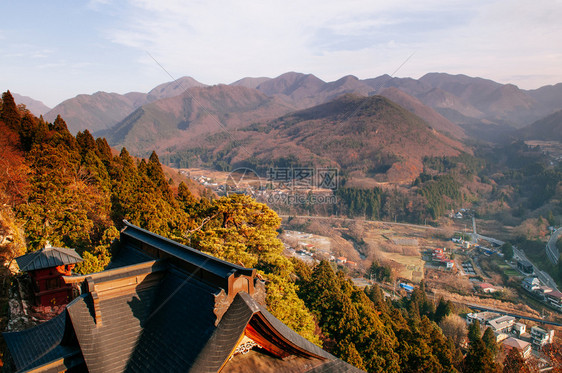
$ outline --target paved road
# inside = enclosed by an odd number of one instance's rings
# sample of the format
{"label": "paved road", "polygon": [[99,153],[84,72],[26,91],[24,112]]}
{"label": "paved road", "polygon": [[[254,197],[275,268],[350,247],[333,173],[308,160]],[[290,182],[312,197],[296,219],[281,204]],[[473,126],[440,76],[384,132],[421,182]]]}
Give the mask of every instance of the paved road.
{"label": "paved road", "polygon": [[557,240],[561,237],[562,233],[562,228],[560,228],[554,232],[551,236],[546,246],[546,249],[547,255],[551,262],[555,263],[553,264],[558,264],[559,256],[560,254],[558,249],[556,245]]}
{"label": "paved road", "polygon": [[537,276],[542,283],[556,290],[558,290],[556,283],[549,274],[541,270],[530,261],[528,260],[523,251],[518,249],[514,246],[513,248],[514,252],[514,257],[528,262],[532,264],[534,270],[534,274]]}
{"label": "paved road", "polygon": [[479,239],[484,240],[488,242],[496,244],[498,246],[502,246],[505,242],[494,238],[485,236],[478,234],[476,234],[478,240]]}

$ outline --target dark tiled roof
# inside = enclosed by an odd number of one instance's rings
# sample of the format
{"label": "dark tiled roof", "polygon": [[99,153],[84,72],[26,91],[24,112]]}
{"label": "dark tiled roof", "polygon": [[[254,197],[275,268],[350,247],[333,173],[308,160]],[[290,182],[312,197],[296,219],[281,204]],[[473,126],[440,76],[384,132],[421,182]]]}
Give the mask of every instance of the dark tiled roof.
{"label": "dark tiled roof", "polygon": [[288,342],[293,344],[302,350],[307,351],[314,355],[325,358],[330,359],[335,359],[335,357],[322,349],[316,345],[310,342],[291,329],[270,313],[264,307],[260,305],[260,312],[275,330],[288,340]]}
{"label": "dark tiled roof", "polygon": [[214,313],[215,295],[219,293],[220,289],[209,286],[176,270],[170,270],[162,281],[153,304],[152,310],[136,348],[126,368],[126,372],[183,372],[190,371],[215,329],[215,324],[216,317]]}
{"label": "dark tiled roof", "polygon": [[62,343],[65,336],[65,329],[67,321],[67,314],[64,310],[60,315],[33,328],[18,332],[13,332],[3,333],[3,336],[9,349],[16,371],[25,371],[62,358],[68,358],[73,356],[80,357],[80,351],[75,345]]}
{"label": "dark tiled roof", "polygon": [[145,322],[150,314],[150,308],[155,297],[157,286],[137,292],[100,301],[100,308],[102,317],[100,326],[96,325],[92,297],[88,294],[84,294],[69,304],[67,308],[86,363],[90,372],[123,372],[129,359],[135,348]]}
{"label": "dark tiled roof", "polygon": [[236,346],[253,314],[259,310],[253,302],[247,302],[247,297],[241,297],[239,293],[231,304],[228,310],[223,316],[218,326],[202,351],[194,368],[194,372],[217,372],[227,360]]}
{"label": "dark tiled roof", "polygon": [[49,247],[37,251],[15,258],[15,259],[21,271],[30,271],[70,264],[74,264],[84,261],[81,257],[74,249]]}

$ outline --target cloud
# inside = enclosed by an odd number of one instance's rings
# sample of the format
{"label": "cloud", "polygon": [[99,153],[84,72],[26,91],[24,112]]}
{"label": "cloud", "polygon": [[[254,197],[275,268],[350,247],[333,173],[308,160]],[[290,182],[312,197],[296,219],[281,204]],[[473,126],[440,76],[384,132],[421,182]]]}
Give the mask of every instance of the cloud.
{"label": "cloud", "polygon": [[[31,76],[28,80],[59,89],[57,98],[87,91],[112,90],[123,92],[131,90],[147,90],[170,78],[147,53],[176,78],[189,75],[206,84],[229,83],[246,76],[276,76],[288,71],[312,73],[325,80],[334,80],[349,74],[367,78],[391,73],[400,68],[395,75],[417,77],[433,71],[465,74],[518,84],[525,89],[562,81],[562,23],[562,0],[453,0],[446,2],[434,0],[350,0],[346,2],[310,0],[305,2],[270,0],[263,1],[169,0],[152,1],[144,0],[90,0],[84,7],[71,10],[52,9],[61,18],[53,22],[65,26],[45,29],[38,20],[33,26],[15,24],[0,30],[0,39],[15,40],[12,44],[2,43],[3,63],[15,72],[9,76]],[[64,19],[75,20],[76,24],[65,24]],[[414,51],[414,56],[401,66]]]}
{"label": "cloud", "polygon": [[[443,10],[440,2],[426,1],[421,5],[400,1],[390,4],[386,1],[360,1],[340,2],[310,1],[305,3],[286,1],[255,2],[249,1],[230,2],[224,1],[188,2],[170,0],[161,2],[141,1],[130,2],[122,26],[108,29],[107,37],[115,43],[147,51],[169,69],[182,75],[187,74],[212,82],[234,80],[246,74],[255,75],[269,75],[290,70],[300,70],[321,75],[327,72],[317,70],[318,66],[338,65],[341,71],[353,72],[366,66],[356,66],[356,62],[361,60],[372,66],[377,60],[366,61],[365,57],[378,56],[387,52],[390,59],[398,45],[408,50],[400,56],[411,54],[416,44],[432,32],[446,32],[450,28],[469,21],[470,13],[467,6],[459,6],[460,2],[455,9]],[[354,58],[346,51],[358,51]]]}

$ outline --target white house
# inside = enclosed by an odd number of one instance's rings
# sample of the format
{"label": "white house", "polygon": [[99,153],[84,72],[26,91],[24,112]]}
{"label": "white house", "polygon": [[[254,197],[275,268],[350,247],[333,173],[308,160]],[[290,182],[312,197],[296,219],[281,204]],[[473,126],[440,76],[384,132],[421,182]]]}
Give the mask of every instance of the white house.
{"label": "white house", "polygon": [[554,335],[554,330],[546,330],[539,327],[535,326],[531,328],[531,341],[533,348],[537,350],[541,350],[543,346],[547,344],[552,343]]}
{"label": "white house", "polygon": [[499,290],[491,284],[487,283],[480,283],[476,286],[478,290],[484,293],[493,293]]}
{"label": "white house", "polygon": [[500,316],[498,313],[492,312],[479,312],[477,313],[468,313],[466,317],[467,324],[471,324],[476,321],[480,321],[481,326],[486,325],[488,320],[496,319]]}
{"label": "white house", "polygon": [[562,310],[562,293],[558,291],[552,291],[550,292],[545,294],[545,297],[548,303],[555,308],[559,310]]}
{"label": "white house", "polygon": [[540,288],[541,284],[540,280],[536,277],[526,277],[522,282],[522,287],[526,290],[530,292],[534,292]]}
{"label": "white house", "polygon": [[518,336],[520,336],[526,332],[526,324],[520,323],[515,323],[512,328],[512,332],[513,332]]}
{"label": "white house", "polygon": [[515,323],[515,318],[511,316],[504,315],[494,319],[488,320],[487,324],[491,327],[494,332],[499,333],[505,333],[511,331],[512,328]]}

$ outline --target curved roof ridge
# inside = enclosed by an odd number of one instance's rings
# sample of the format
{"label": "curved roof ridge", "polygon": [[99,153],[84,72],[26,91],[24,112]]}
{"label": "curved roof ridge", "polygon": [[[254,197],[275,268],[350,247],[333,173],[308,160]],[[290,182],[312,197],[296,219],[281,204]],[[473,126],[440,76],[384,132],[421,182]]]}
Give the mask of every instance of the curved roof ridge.
{"label": "curved roof ridge", "polygon": [[[170,239],[154,233],[130,223],[126,220],[122,220],[126,227],[121,232],[121,236],[127,235],[137,239],[141,239],[140,237],[136,236],[127,230],[136,231],[159,241],[164,242],[174,248],[182,249],[184,253],[203,259],[203,263],[213,264],[230,269],[232,271],[237,271],[243,274],[252,275],[254,274],[255,270],[251,268],[247,268],[216,257]],[[166,251],[165,247],[159,247],[159,250]]]}
{"label": "curved roof ridge", "polygon": [[30,271],[54,267],[62,265],[75,264],[83,261],[82,257],[73,249],[69,248],[49,247],[45,247],[45,248],[26,254],[16,258],[15,259],[21,271]]}

